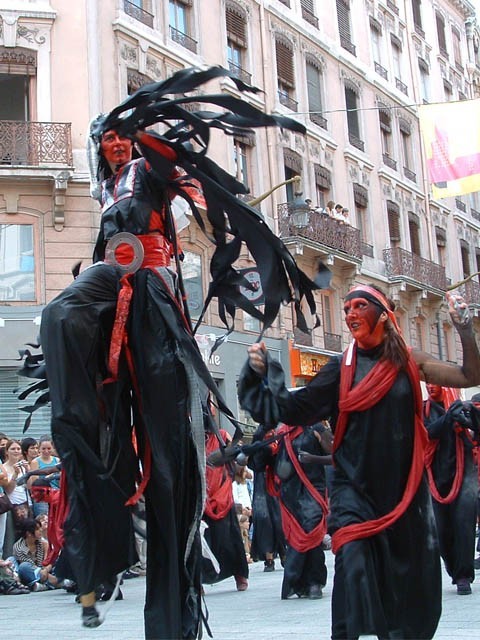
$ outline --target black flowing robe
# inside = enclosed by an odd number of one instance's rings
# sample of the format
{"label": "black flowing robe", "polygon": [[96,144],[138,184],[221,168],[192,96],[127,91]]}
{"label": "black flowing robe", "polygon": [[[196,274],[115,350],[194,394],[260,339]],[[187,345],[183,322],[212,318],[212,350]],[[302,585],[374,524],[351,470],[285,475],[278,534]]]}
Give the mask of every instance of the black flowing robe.
{"label": "black flowing robe", "polygon": [[[450,504],[443,504],[432,498],[441,554],[447,571],[452,580],[452,584],[456,584],[459,579],[464,578],[472,582],[475,576],[474,565],[478,483],[477,472],[473,462],[472,445],[463,433],[464,463],[463,477],[458,496]],[[431,440],[437,440],[438,444],[432,462],[432,474],[441,497],[447,496],[452,486],[456,473],[456,435],[451,421],[445,419],[445,408],[438,403],[430,401],[429,417],[424,412],[424,422]]]}
{"label": "black flowing robe", "polygon": [[254,482],[252,506],[252,525],[253,529],[251,551],[252,558],[257,559],[266,560],[266,554],[271,552],[274,556],[278,555],[283,560],[285,556],[286,546],[285,538],[282,527],[280,510],[278,502],[278,498],[269,494],[266,488],[265,471],[256,471],[254,475]]}
{"label": "black flowing robe", "polygon": [[[291,461],[283,438],[274,456],[268,447],[249,457],[249,464],[255,472],[264,470],[266,466],[272,467],[279,490],[279,499],[305,532],[309,533],[319,524],[324,514],[321,506],[313,497],[297,473]],[[324,588],[327,578],[327,569],[325,563],[325,555],[320,540],[319,544],[303,552],[297,550],[291,544],[287,545],[281,594],[282,600],[296,593],[300,597],[307,596],[311,587],[316,586]],[[305,451],[314,455],[325,455],[325,452],[316,438],[311,428],[307,428],[293,440],[292,445],[294,455],[298,458],[299,451]],[[309,463],[301,466],[305,474],[317,491],[325,496],[326,486],[325,470],[323,464]]]}
{"label": "black flowing robe", "polygon": [[[382,638],[425,639],[434,637],[441,611],[441,567],[433,511],[427,484],[424,478],[406,512],[395,524],[377,535],[345,544],[336,555],[334,584],[332,600],[332,639],[352,639],[364,634],[372,634]],[[414,403],[410,382],[405,372],[400,372],[388,394],[370,409],[350,414],[344,438],[334,455],[335,467],[330,498],[329,532],[333,533],[342,526],[377,518],[392,510],[402,498],[411,462],[414,433]],[[270,359],[266,379],[263,383],[247,364],[242,373],[239,388],[240,404],[251,413],[254,419],[265,424],[267,420],[278,419],[288,424],[311,424],[328,418],[334,428],[337,417],[341,356],[331,359],[307,386],[295,392],[286,389],[280,364]],[[358,383],[378,361],[378,350],[365,351],[358,348],[354,384]]]}
{"label": "black flowing robe", "polygon": [[[44,351],[52,408],[52,433],[68,482],[69,513],[64,527],[66,543],[80,593],[89,593],[96,586],[132,565],[136,559],[131,511],[124,503],[134,494],[139,477],[139,463],[132,444],[132,428],[134,424],[140,458],[144,460],[147,440],[151,450],[151,474],[145,493],[147,524],[147,585],[145,609],[145,633],[147,639],[196,638],[199,626],[201,593],[201,549],[198,529],[203,503],[204,483],[202,466],[204,440],[202,406],[204,383],[210,376],[182,314],[175,287],[175,276],[167,267],[141,268],[132,277],[133,296],[127,323],[128,338],[134,373],[132,377],[125,356],[121,357],[117,382],[103,384],[109,376],[107,362],[121,274],[116,267],[100,262],[84,270],[42,313],[41,342]],[[101,261],[106,240],[122,230],[136,235],[150,233],[150,215],[158,203],[162,188],[141,159],[119,184],[114,176],[104,184],[104,210],[94,258]]]}

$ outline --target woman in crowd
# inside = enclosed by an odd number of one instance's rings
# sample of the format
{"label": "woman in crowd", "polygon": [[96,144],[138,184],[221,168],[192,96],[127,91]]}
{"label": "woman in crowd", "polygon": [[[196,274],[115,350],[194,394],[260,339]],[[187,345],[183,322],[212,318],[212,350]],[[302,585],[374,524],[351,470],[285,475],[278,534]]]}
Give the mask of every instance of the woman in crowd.
{"label": "woman in crowd", "polygon": [[27,488],[25,483],[19,485],[17,482],[23,475],[29,471],[29,464],[24,460],[21,447],[21,443],[17,440],[9,440],[6,445],[5,450],[6,458],[3,464],[3,470],[6,474],[8,479],[4,489],[9,497],[12,504],[11,517],[7,519],[7,535],[10,539],[12,534],[10,522],[15,530],[13,540],[9,541],[8,546],[10,548],[13,541],[17,539],[20,533],[20,525],[23,519],[32,515],[32,502]]}
{"label": "woman in crowd", "polygon": [[426,639],[433,638],[441,612],[441,570],[434,518],[427,484],[424,478],[424,455],[427,438],[423,423],[420,379],[445,386],[468,387],[480,382],[480,357],[470,319],[463,324],[457,309],[466,306],[460,297],[447,294],[451,319],[459,335],[463,350],[463,365],[438,360],[429,354],[407,348],[396,321],[393,302],[373,285],[359,285],[352,288],[345,298],[344,308],[346,323],[354,340],[343,355],[332,357],[309,384],[295,392],[288,392],[280,363],[268,357],[263,342],[249,347],[249,360],[243,371],[239,387],[240,402],[256,420],[265,424],[280,421],[294,425],[310,425],[320,420],[330,419],[334,432],[333,454],[335,467],[330,505],[329,529],[336,558],[332,605],[332,639],[353,639],[370,634],[383,638]]}
{"label": "woman in crowd", "polygon": [[39,450],[38,443],[36,439],[29,437],[27,437],[21,440],[21,448],[23,457],[32,470],[31,464],[33,460],[39,456]]}

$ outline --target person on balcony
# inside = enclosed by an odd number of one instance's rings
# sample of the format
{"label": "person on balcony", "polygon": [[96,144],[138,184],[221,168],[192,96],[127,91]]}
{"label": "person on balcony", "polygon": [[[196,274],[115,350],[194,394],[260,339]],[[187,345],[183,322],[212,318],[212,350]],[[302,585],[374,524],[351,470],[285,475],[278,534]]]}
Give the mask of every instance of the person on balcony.
{"label": "person on balcony", "polygon": [[353,341],[343,355],[333,357],[306,386],[293,392],[287,390],[282,366],[267,353],[264,343],[256,343],[248,348],[249,357],[239,380],[239,403],[260,423],[270,425],[278,421],[296,425],[310,425],[328,417],[334,431],[333,454],[334,470],[330,500],[329,531],[335,556],[335,572],[332,596],[332,640],[353,640],[362,635],[375,635],[381,638],[430,639],[434,635],[441,612],[441,570],[435,523],[428,485],[424,476],[424,455],[428,436],[424,427],[420,379],[443,386],[470,387],[480,383],[480,355],[470,319],[463,323],[456,306],[467,307],[460,297],[447,294],[450,317],[459,335],[463,350],[463,365],[438,360],[430,354],[407,347],[394,314],[394,303],[374,285],[362,284],[353,287],[345,297],[344,313]]}

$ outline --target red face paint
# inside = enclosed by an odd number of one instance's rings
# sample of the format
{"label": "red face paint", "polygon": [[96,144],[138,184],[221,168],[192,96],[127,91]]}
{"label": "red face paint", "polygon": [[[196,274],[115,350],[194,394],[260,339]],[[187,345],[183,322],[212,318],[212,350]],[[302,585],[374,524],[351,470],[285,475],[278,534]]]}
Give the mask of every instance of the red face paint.
{"label": "red face paint", "polygon": [[113,169],[122,166],[131,160],[132,156],[132,142],[128,138],[120,137],[115,130],[108,130],[102,135],[101,148],[103,155],[112,168]]}
{"label": "red face paint", "polygon": [[443,387],[438,385],[427,383],[426,386],[427,391],[431,399],[435,402],[442,402],[443,400]]}
{"label": "red face paint", "polygon": [[381,309],[375,304],[364,298],[359,297],[350,299],[345,303],[344,308],[346,323],[353,337],[360,348],[369,349],[376,347],[381,343],[384,337],[384,322],[380,321]]}

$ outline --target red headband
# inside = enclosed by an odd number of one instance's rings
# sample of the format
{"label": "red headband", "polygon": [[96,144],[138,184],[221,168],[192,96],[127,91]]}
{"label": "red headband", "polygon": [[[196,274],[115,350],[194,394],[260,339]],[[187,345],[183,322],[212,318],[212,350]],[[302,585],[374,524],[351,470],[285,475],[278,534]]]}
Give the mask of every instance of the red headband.
{"label": "red headband", "polygon": [[378,301],[388,315],[389,318],[397,332],[401,335],[401,331],[394,313],[391,309],[387,299],[384,294],[372,287],[368,285],[358,285],[349,290],[348,295],[355,293],[367,293]]}

